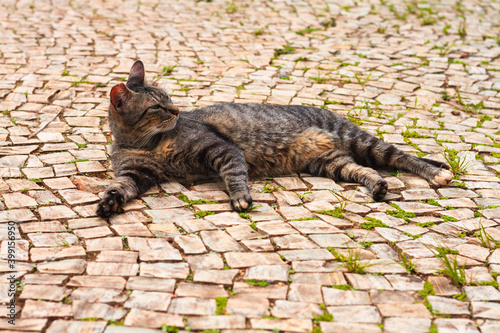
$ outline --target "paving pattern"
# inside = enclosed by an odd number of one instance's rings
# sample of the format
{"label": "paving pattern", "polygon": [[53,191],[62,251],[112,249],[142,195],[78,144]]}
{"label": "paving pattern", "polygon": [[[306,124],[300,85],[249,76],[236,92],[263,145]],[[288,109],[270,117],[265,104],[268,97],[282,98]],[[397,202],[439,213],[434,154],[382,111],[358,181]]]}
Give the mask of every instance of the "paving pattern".
{"label": "paving pattern", "polygon": [[[433,1],[358,0],[194,1],[2,0],[0,4],[0,111],[1,232],[0,331],[97,332],[203,331],[208,332],[500,332],[500,68],[500,3],[496,1]],[[108,93],[112,86],[124,81],[135,59],[145,62],[148,80],[170,91],[175,104],[184,111],[221,102],[313,105],[343,114],[365,129],[408,152],[451,163],[457,177],[448,187],[434,188],[421,178],[405,172],[381,171],[390,185],[386,200],[375,203],[361,186],[303,174],[251,181],[254,209],[242,215],[231,211],[226,190],[221,183],[192,184],[166,183],[125,206],[123,212],[105,221],[95,215],[97,201],[114,176],[107,154],[112,139],[107,121]],[[17,275],[17,325],[8,324],[6,304],[10,301],[8,275]],[[8,220],[16,223],[15,274],[8,264]]]}

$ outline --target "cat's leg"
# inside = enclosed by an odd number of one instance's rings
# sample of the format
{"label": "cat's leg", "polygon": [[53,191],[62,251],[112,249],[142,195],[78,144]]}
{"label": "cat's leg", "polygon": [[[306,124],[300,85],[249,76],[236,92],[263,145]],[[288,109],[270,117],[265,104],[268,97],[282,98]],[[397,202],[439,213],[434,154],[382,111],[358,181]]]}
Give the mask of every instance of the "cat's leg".
{"label": "cat's leg", "polygon": [[407,154],[404,152],[386,143],[387,147],[384,154],[384,158],[388,166],[412,172],[428,180],[432,184],[437,186],[449,184],[453,177],[453,173],[449,171],[449,167],[445,164],[440,162]]}
{"label": "cat's leg", "polygon": [[218,173],[225,183],[229,193],[232,208],[236,211],[241,212],[250,207],[252,203],[252,199],[249,191],[248,182],[248,175],[246,163],[242,152],[235,146],[231,144],[218,142],[213,144],[213,146],[208,146],[202,153],[203,158],[211,168],[218,172]]}
{"label": "cat's leg", "polygon": [[344,130],[343,145],[342,149],[351,154],[356,162],[364,166],[377,167],[391,167],[412,172],[426,179],[434,185],[445,185],[452,179],[453,175],[443,163],[423,158],[419,158],[408,154],[399,149],[368,133],[357,128]]}
{"label": "cat's leg", "polygon": [[315,175],[323,177],[328,177],[337,180],[341,180],[351,182],[357,182],[362,184],[370,190],[374,199],[378,201],[384,198],[388,189],[388,183],[382,178],[378,172],[373,169],[359,165],[347,153],[337,150],[329,151],[314,159],[308,164],[308,171]]}
{"label": "cat's leg", "polygon": [[150,170],[143,168],[140,169],[134,169],[128,170],[119,174],[113,183],[108,186],[105,191],[102,199],[99,203],[96,212],[98,216],[105,218],[113,214],[122,204],[131,200],[137,197],[148,190],[158,182]]}

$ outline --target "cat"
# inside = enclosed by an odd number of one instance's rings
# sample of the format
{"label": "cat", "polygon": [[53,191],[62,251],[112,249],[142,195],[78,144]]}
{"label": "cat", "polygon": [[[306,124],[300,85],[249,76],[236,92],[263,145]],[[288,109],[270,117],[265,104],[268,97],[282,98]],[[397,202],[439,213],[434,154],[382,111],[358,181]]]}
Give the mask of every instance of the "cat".
{"label": "cat", "polygon": [[102,217],[109,217],[124,203],[139,196],[155,185],[167,181],[193,181],[220,177],[225,182],[233,210],[240,212],[250,208],[252,201],[248,185],[248,177],[281,175],[303,172],[339,180],[361,183],[370,190],[374,199],[378,201],[385,197],[389,185],[372,167],[388,167],[406,170],[421,176],[434,185],[446,185],[453,177],[447,165],[436,161],[410,155],[360,129],[347,119],[330,111],[311,107],[293,105],[287,106],[252,104],[218,104],[188,112],[181,112],[174,106],[168,93],[164,89],[146,84],[144,66],[141,61],[136,61],[132,67],[127,83],[114,86],[110,93],[109,124],[115,140],[111,150],[111,161],[117,177],[105,191],[96,213]]}

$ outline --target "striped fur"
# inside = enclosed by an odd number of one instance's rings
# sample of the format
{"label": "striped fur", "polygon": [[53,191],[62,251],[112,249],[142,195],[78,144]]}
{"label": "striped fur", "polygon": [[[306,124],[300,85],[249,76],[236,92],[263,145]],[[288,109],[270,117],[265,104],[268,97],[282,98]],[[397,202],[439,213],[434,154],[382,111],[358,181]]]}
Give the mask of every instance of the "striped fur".
{"label": "striped fur", "polygon": [[391,167],[413,172],[438,185],[451,180],[451,173],[443,171],[449,167],[438,162],[409,155],[362,130],[345,118],[326,110],[302,106],[282,106],[251,104],[219,104],[189,112],[178,113],[166,92],[156,87],[144,85],[144,68],[139,61],[132,68],[128,84],[112,88],[109,121],[115,140],[112,149],[111,158],[117,177],[106,191],[97,211],[100,216],[108,216],[122,204],[140,195],[156,184],[167,181],[191,181],[221,177],[226,184],[233,208],[240,212],[250,206],[251,202],[248,186],[248,177],[271,176],[302,172],[339,180],[359,182],[371,190],[376,201],[382,199],[387,192],[387,183],[372,167]]}

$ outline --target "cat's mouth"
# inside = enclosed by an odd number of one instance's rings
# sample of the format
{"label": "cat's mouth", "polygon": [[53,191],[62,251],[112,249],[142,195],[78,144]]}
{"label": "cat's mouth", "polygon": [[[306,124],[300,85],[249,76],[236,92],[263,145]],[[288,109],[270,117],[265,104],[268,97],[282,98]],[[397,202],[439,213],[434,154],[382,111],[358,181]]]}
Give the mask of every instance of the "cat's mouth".
{"label": "cat's mouth", "polygon": [[164,120],[159,124],[155,127],[158,129],[163,130],[168,130],[172,129],[175,125],[176,123],[177,117],[172,116],[168,116],[170,117],[165,120]]}

